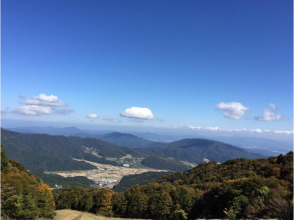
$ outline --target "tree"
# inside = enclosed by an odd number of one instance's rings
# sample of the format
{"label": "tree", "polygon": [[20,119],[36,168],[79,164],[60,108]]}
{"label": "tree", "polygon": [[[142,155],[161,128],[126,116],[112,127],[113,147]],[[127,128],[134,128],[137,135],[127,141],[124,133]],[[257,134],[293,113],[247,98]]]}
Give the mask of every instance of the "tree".
{"label": "tree", "polygon": [[171,210],[172,204],[172,200],[170,196],[167,192],[160,192],[150,197],[148,204],[149,210],[150,214],[151,212],[151,217],[158,219],[166,219],[169,215]]}
{"label": "tree", "polygon": [[10,172],[9,171],[9,161],[8,159],[4,148],[2,144],[1,147],[1,172],[6,173]]}

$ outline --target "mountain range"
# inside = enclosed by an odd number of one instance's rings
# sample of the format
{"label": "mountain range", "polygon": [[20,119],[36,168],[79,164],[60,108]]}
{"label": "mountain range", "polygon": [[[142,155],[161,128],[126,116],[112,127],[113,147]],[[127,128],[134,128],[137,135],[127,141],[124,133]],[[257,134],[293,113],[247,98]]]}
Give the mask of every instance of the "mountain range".
{"label": "mountain range", "polygon": [[1,129],[1,139],[2,143],[6,149],[7,154],[9,158],[19,161],[26,166],[29,170],[42,171],[82,170],[95,168],[94,166],[87,163],[74,160],[73,159],[79,159],[118,166],[120,158],[129,155],[134,158],[142,158],[145,162],[145,166],[154,167],[161,170],[160,166],[167,167],[173,165],[173,170],[183,170],[183,164],[180,164],[179,161],[187,161],[193,163],[202,163],[204,159],[213,160],[221,163],[229,159],[238,158],[262,158],[262,155],[251,153],[245,150],[225,143],[203,139],[186,139],[169,143],[152,143],[152,146],[148,147],[133,148],[115,145],[95,138],[85,138],[74,136],[49,135],[45,134],[25,134]]}
{"label": "mountain range", "polygon": [[261,154],[265,156],[275,156],[280,154],[284,154],[291,150],[293,146],[293,142],[286,142],[263,138],[252,137],[236,136],[216,136],[214,135],[210,136],[206,136],[200,135],[196,133],[192,134],[170,134],[160,133],[160,134],[149,132],[139,132],[129,131],[126,133],[122,133],[111,130],[84,130],[74,127],[67,127],[61,128],[49,126],[47,127],[27,127],[11,128],[7,129],[10,130],[22,133],[27,133],[44,134],[55,135],[74,136],[96,138],[116,145],[129,147],[133,148],[144,147],[152,147],[155,143],[157,147],[159,143],[168,143],[181,140],[183,139],[200,138],[224,142],[235,146],[243,148],[250,152],[255,153]]}

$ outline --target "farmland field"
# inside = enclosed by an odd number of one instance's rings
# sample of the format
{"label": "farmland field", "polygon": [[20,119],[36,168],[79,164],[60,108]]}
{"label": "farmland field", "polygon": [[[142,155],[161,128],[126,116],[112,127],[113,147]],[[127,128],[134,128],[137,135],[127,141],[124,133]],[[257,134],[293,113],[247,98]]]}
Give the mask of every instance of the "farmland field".
{"label": "farmland field", "polygon": [[88,170],[74,171],[63,171],[45,172],[48,173],[53,174],[57,174],[64,177],[71,177],[82,176],[86,177],[91,180],[96,181],[94,182],[111,181],[108,188],[111,188],[119,182],[123,176],[126,176],[134,174],[141,174],[147,172],[164,172],[167,170],[159,170],[148,168],[129,168],[121,166],[121,167],[111,165],[101,164],[84,160],[73,159],[79,161],[84,161],[97,167],[99,167],[99,169]]}

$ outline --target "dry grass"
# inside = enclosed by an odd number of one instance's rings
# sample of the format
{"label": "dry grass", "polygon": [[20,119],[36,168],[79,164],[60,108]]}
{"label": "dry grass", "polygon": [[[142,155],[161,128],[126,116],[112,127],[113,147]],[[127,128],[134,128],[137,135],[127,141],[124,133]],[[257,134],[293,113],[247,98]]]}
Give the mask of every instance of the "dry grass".
{"label": "dry grass", "polygon": [[54,218],[53,220],[137,220],[135,219],[121,218],[117,218],[107,217],[95,215],[91,213],[86,212],[82,212],[74,210],[70,210],[64,209],[66,210],[57,210],[56,213],[57,214]]}

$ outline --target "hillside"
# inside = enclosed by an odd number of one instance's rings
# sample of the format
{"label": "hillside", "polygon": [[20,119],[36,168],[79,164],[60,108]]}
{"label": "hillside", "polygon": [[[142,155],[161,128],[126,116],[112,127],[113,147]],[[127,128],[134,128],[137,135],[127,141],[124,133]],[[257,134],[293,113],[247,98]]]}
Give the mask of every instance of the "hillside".
{"label": "hillside", "polygon": [[35,219],[39,217],[50,218],[54,218],[54,200],[50,188],[39,179],[36,179],[32,174],[28,173],[26,169],[23,165],[16,161],[12,160],[8,160],[4,149],[1,144],[1,218],[6,219],[8,218],[13,219]]}
{"label": "hillside", "polygon": [[[265,159],[253,159],[249,160],[243,159],[228,160],[222,164],[218,164],[214,161],[200,165],[188,171],[166,175],[146,185],[137,185],[132,187],[121,193],[115,193],[112,191],[104,189],[85,189],[78,187],[72,189],[68,189],[55,196],[56,205],[58,209],[70,208],[78,210],[91,212],[104,215],[113,215],[118,217],[137,218],[168,219],[172,220],[177,219],[196,219],[200,218],[205,219],[255,219],[259,218],[268,219],[293,219],[293,152],[276,157],[272,157]],[[107,205],[108,209],[104,208]]]}
{"label": "hillside", "polygon": [[111,132],[113,133],[101,134],[94,134],[96,135],[86,133],[82,133],[76,134],[76,136],[83,137],[87,137],[96,138],[112,144],[133,148],[143,147],[147,147],[154,142],[152,141],[137,137],[137,136],[131,134],[127,134],[118,132]]}
{"label": "hillside", "polygon": [[66,178],[56,174],[46,174],[42,172],[33,171],[32,173],[33,173],[35,177],[42,179],[43,182],[52,188],[56,188],[57,186],[68,187],[80,186],[85,187],[90,187],[91,184],[94,184],[94,182],[85,177],[78,176],[76,177],[68,177]]}
{"label": "hillside", "polygon": [[155,156],[160,156],[174,158],[174,159],[187,161],[193,163],[202,163],[205,157],[211,161],[213,160],[221,163],[229,159],[240,158],[252,159],[253,158],[261,158],[265,157],[259,154],[251,153],[243,149],[224,143],[216,141],[205,139],[185,139],[178,141],[169,143],[164,145],[146,148],[135,149],[143,154]]}
{"label": "hillside", "polygon": [[146,173],[130,175],[128,176],[124,176],[121,180],[119,184],[114,186],[113,189],[113,191],[118,192],[122,192],[133,186],[138,184],[139,185],[147,184],[153,180],[154,180],[164,175],[170,174],[170,172],[146,172]]}
{"label": "hillside", "polygon": [[[1,140],[3,145],[5,145],[6,151],[9,158],[19,161],[30,170],[40,171],[71,170],[85,170],[95,168],[95,167],[89,164],[72,160],[72,158],[92,160],[94,162],[107,163],[112,164],[116,162],[105,160],[106,157],[118,158],[128,155],[126,154],[140,155],[136,152],[129,148],[120,147],[92,138],[69,137],[61,136],[53,136],[42,134],[23,134],[2,129],[1,130]],[[98,157],[91,154],[92,150],[100,156]]]}
{"label": "hillside", "polygon": [[[115,145],[93,138],[84,138],[73,136],[55,136],[43,134],[24,134],[1,129],[1,142],[5,145],[8,157],[19,161],[25,165],[29,170],[39,171],[85,170],[95,168],[91,165],[83,162],[73,160],[72,158],[82,159],[103,164],[109,164],[118,166],[125,162],[119,158],[125,158],[124,160],[137,166],[141,165],[137,158],[146,158],[150,156],[156,156],[195,163],[201,163],[205,158],[219,162],[223,162],[228,159],[237,158],[261,158],[261,155],[250,153],[240,148],[220,142],[203,139],[186,139],[167,144],[152,142],[153,147],[135,148],[124,147]],[[163,165],[167,163],[172,166],[179,162],[168,160],[157,160],[155,164],[149,158],[144,161],[146,166],[152,167],[156,166],[159,169],[164,169],[157,166],[159,164]],[[182,168],[178,169],[172,168],[172,170],[184,170],[183,166],[179,164]]]}
{"label": "hillside", "polygon": [[149,156],[151,157],[147,157],[141,161],[142,165],[155,169],[161,169],[173,171],[183,171],[187,170],[191,168],[191,166],[185,165],[178,161],[174,159],[170,158],[161,157],[155,156]]}

